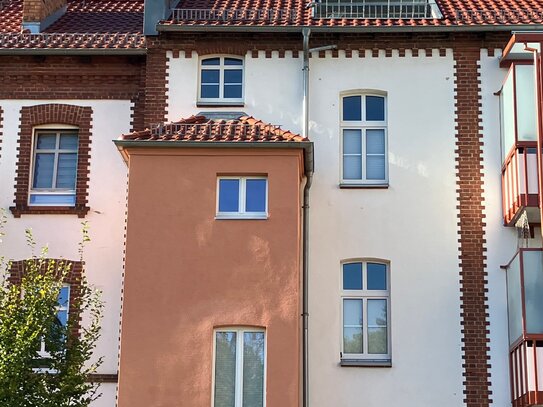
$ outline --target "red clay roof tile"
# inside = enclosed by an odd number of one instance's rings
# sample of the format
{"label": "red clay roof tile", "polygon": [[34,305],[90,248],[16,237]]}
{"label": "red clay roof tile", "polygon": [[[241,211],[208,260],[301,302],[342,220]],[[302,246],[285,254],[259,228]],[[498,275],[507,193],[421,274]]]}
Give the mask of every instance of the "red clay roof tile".
{"label": "red clay roof tile", "polygon": [[301,142],[309,140],[301,136],[249,116],[242,116],[236,119],[213,119],[199,114],[176,122],[154,126],[150,129],[131,133],[121,136],[120,140],[141,141],[188,142],[238,142],[242,143],[253,142]]}

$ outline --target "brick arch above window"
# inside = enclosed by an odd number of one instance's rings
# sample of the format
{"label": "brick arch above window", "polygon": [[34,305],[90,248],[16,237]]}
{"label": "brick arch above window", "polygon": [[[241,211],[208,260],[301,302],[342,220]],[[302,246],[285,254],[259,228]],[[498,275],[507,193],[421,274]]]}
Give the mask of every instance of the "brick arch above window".
{"label": "brick arch above window", "polygon": [[[43,105],[26,106],[22,107],[20,113],[20,125],[18,145],[17,167],[15,181],[15,194],[14,205],[10,209],[14,217],[19,217],[23,214],[75,214],[82,218],[89,212],[88,201],[88,191],[91,132],[92,108],[88,107],[65,104],[41,104]],[[75,204],[71,206],[43,206],[29,205],[29,192],[32,169],[33,139],[34,127],[48,124],[65,125],[78,127],[79,142],[78,146],[77,169],[75,187]]]}

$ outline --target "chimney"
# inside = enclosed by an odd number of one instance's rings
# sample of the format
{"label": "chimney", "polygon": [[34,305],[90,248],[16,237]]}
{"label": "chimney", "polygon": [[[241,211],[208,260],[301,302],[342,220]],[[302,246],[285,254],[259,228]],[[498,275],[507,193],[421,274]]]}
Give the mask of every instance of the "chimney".
{"label": "chimney", "polygon": [[65,12],[67,7],[67,0],[23,0],[23,12],[22,31],[29,31],[32,33],[39,33],[41,32],[55,21]]}

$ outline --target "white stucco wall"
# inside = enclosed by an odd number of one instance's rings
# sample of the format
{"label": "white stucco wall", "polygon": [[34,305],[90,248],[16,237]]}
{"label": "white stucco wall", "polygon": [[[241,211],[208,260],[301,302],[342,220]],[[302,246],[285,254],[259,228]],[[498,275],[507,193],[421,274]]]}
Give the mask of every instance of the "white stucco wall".
{"label": "white stucco wall", "polygon": [[[454,67],[451,51],[444,58],[437,55],[412,57],[408,50],[406,57],[371,56],[346,58],[341,51],[338,58],[311,58],[310,139],[315,143],[315,175],[311,192],[310,245],[310,395],[312,407],[393,406],[415,407],[428,406],[458,407],[463,404],[461,337],[455,166]],[[391,265],[391,302],[392,368],[348,368],[339,366],[341,334],[340,309],[340,260],[361,257],[388,259]],[[360,189],[350,190],[339,189],[340,159],[339,130],[339,92],[355,89],[378,89],[388,92],[389,189],[383,190]],[[301,58],[294,58],[288,53],[282,59],[275,53],[268,59],[261,52],[258,58],[245,56],[245,107],[220,109],[226,111],[241,111],[296,132],[301,132],[302,98]],[[195,52],[188,60],[181,52],[180,58],[169,58],[168,119],[175,120],[203,111],[217,109],[197,107],[198,57]]]}
{"label": "white stucco wall", "polygon": [[[20,100],[0,100],[0,105],[4,112],[0,156],[0,207],[5,210],[8,218],[5,230],[6,235],[0,247],[0,254],[15,260],[24,259],[30,254],[25,244],[24,229],[31,228],[38,247],[49,246],[49,258],[62,257],[73,260],[78,260],[78,245],[81,235],[81,221],[89,222],[91,242],[86,247],[85,256],[87,276],[90,282],[103,292],[102,298],[105,303],[105,311],[102,323],[102,334],[95,351],[96,355],[105,357],[99,373],[112,374],[117,372],[120,304],[123,263],[127,168],[112,141],[130,130],[131,101],[61,100],[34,101]],[[7,207],[13,206],[17,148],[21,106],[35,105],[43,103],[61,103],[91,107],[93,111],[92,118],[89,185],[88,190],[88,204],[91,210],[83,220],[74,215],[24,215],[17,219],[13,218]],[[113,407],[115,402],[115,384],[103,384],[102,388],[103,396],[95,403],[95,407]]]}

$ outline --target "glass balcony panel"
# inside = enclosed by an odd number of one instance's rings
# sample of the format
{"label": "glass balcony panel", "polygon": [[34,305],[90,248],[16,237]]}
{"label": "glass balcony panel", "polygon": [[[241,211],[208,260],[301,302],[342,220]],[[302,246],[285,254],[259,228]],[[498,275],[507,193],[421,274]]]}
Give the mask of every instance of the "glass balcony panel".
{"label": "glass balcony panel", "polygon": [[543,252],[539,251],[523,251],[523,258],[524,283],[525,299],[526,321],[526,329],[528,334],[543,334]]}
{"label": "glass balcony panel", "polygon": [[514,96],[513,75],[511,72],[503,86],[501,95],[502,113],[502,136],[503,140],[502,145],[503,148],[502,155],[504,159],[515,144],[515,128],[514,105]]}
{"label": "glass balcony panel", "polygon": [[522,334],[522,304],[520,278],[520,257],[518,254],[510,264],[507,273],[507,289],[508,311],[509,333],[509,340],[511,344],[517,340]]}
{"label": "glass balcony panel", "polygon": [[536,128],[536,114],[535,91],[535,86],[534,69],[532,65],[515,65],[516,85],[517,131],[519,141],[537,141]]}

